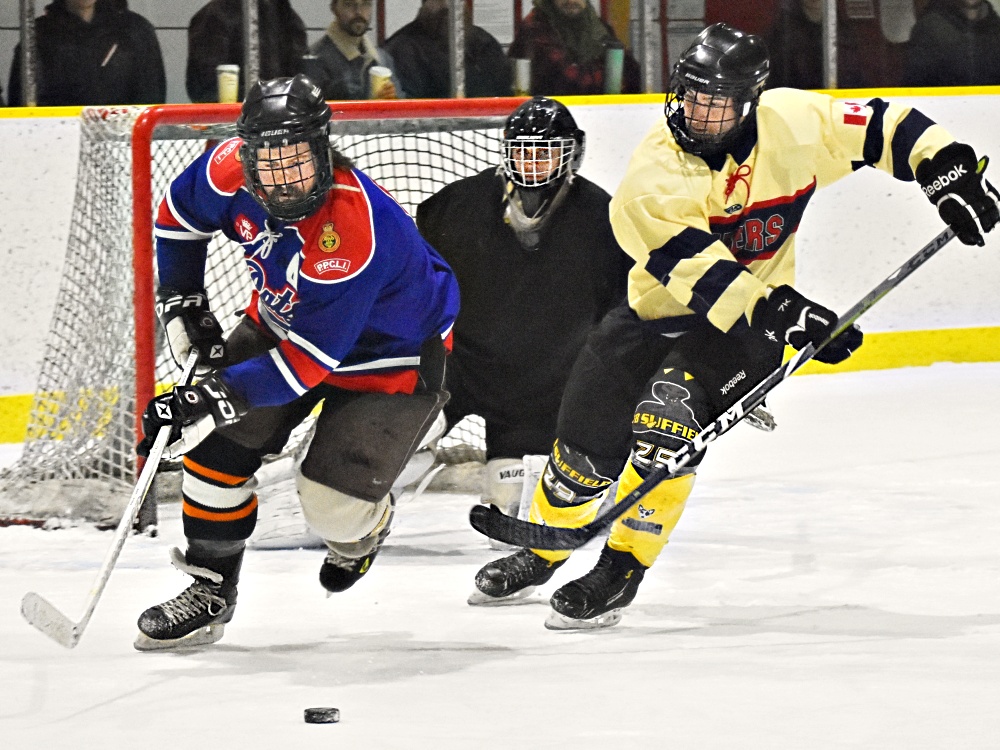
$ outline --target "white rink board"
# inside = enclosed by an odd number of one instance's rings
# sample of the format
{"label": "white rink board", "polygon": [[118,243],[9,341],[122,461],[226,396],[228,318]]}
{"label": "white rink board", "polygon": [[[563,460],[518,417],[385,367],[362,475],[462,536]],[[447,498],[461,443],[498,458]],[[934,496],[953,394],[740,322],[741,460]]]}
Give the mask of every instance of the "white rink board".
{"label": "white rink board", "polygon": [[[0,143],[8,144],[0,156],[0,246],[4,254],[4,274],[9,294],[30,290],[30,298],[10,306],[0,333],[0,349],[6,355],[0,365],[0,395],[32,392],[59,281],[75,182],[78,128],[75,119],[57,118],[22,119],[0,117]],[[885,174],[866,169],[815,196],[799,236],[799,288],[835,309],[845,309],[935,235],[942,228],[935,212],[915,184],[901,184]],[[994,235],[984,249],[965,249],[955,243],[867,315],[863,325],[867,331],[897,331],[1000,325],[1000,305],[995,298],[995,279],[1000,278],[1000,237]],[[589,139],[582,174],[613,192],[637,143],[662,114],[662,104],[571,105],[572,111]],[[1000,133],[994,125],[1000,118],[1000,96],[981,96],[902,98],[893,101],[916,106],[982,153],[1000,155]],[[1000,160],[990,173],[1000,176]]]}

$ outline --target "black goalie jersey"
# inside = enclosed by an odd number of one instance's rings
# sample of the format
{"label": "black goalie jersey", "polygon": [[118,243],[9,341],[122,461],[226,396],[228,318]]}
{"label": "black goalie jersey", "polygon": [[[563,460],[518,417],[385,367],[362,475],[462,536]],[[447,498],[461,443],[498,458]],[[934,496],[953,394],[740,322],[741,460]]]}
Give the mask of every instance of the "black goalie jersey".
{"label": "black goalie jersey", "polygon": [[447,186],[419,206],[416,219],[421,232],[448,262],[458,278],[461,305],[454,329],[454,348],[448,364],[447,388],[453,395],[447,410],[451,422],[455,414],[474,413],[486,418],[489,457],[515,457],[526,453],[547,453],[551,446],[560,400],[571,366],[589,331],[624,295],[630,260],[615,241],[608,218],[609,194],[591,182],[577,175],[564,200],[545,224],[537,250],[525,250],[505,218],[505,184],[494,168]]}

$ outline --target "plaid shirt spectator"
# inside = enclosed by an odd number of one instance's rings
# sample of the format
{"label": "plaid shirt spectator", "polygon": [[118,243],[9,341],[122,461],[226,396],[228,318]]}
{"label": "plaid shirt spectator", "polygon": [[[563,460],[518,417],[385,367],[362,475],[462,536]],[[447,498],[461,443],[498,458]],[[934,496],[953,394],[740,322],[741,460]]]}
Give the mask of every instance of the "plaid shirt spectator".
{"label": "plaid shirt spectator", "polygon": [[[534,7],[519,25],[507,55],[513,59],[526,58],[531,60],[531,93],[545,95],[604,94],[605,48],[619,43],[611,27],[597,16],[596,12],[588,4],[582,19],[565,19],[551,0],[534,0]],[[634,57],[626,51],[623,66],[622,93],[637,93],[641,91],[640,69]],[[569,29],[570,23],[587,24],[588,44],[575,44]]]}

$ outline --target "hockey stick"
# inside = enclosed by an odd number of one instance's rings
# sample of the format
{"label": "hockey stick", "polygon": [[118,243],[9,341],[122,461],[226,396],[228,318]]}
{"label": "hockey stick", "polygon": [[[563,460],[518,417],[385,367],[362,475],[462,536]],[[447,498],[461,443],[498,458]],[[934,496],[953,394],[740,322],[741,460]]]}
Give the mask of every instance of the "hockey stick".
{"label": "hockey stick", "polygon": [[[77,645],[95,609],[134,523],[140,507],[152,483],[171,434],[172,426],[166,424],[159,431],[116,530],[113,542],[107,553],[89,594],[86,608],[79,622],[73,622],[46,599],[34,592],[24,594],[21,605],[21,613],[28,623],[66,648],[72,648]],[[199,356],[197,350],[192,349],[182,371],[181,384],[190,385]]]}
{"label": "hockey stick", "polygon": [[948,227],[873,289],[840,318],[833,333],[817,346],[808,343],[699,433],[691,444],[685,446],[662,466],[654,469],[638,487],[616,504],[597,516],[593,521],[579,528],[564,528],[539,525],[508,516],[494,506],[474,506],[470,512],[470,524],[479,532],[494,539],[528,549],[561,550],[578,548],[595,537],[606,527],[627,512],[659,484],[677,474],[679,470],[705,451],[708,444],[729,430],[763,402],[768,393],[810,359],[838,335],[856,322],[862,315],[955,237],[954,231]]}

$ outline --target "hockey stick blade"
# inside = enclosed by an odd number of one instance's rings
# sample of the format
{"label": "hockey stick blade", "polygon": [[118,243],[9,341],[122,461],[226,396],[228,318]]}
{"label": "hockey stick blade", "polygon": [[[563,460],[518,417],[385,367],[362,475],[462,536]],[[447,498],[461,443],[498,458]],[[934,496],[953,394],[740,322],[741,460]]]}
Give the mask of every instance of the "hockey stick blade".
{"label": "hockey stick blade", "polygon": [[21,613],[27,622],[38,630],[66,648],[74,648],[78,643],[81,633],[76,624],[45,599],[34,592],[29,592],[24,595],[21,604]]}
{"label": "hockey stick blade", "polygon": [[[112,544],[106,554],[95,581],[89,593],[84,613],[79,622],[73,622],[48,601],[36,593],[28,591],[22,599],[21,613],[28,623],[64,647],[71,649],[77,645],[91,618],[138,514],[140,507],[148,492],[171,434],[171,425],[166,425],[160,429],[117,527]],[[193,348],[182,372],[181,383],[187,385],[192,381],[199,353]]]}
{"label": "hockey stick blade", "polygon": [[947,228],[916,253],[853,306],[839,321],[833,332],[816,347],[809,343],[766,377],[695,437],[692,443],[685,446],[663,465],[651,471],[647,478],[628,495],[596,517],[592,522],[578,528],[563,528],[540,525],[505,515],[496,507],[475,506],[470,511],[470,524],[479,532],[491,538],[523,548],[549,550],[564,550],[577,548],[594,538],[605,528],[626,513],[657,485],[677,475],[680,470],[707,449],[708,444],[729,430],[763,402],[768,393],[841,333],[854,324],[862,315],[955,237],[953,230]]}

